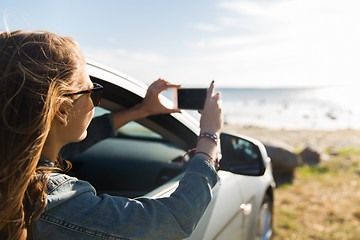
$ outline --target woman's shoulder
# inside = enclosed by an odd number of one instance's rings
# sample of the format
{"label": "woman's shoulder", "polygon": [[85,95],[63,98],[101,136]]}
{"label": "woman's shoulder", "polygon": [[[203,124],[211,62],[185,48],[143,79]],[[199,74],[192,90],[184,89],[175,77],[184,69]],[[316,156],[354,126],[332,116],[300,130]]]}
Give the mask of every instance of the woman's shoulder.
{"label": "woman's shoulder", "polygon": [[78,179],[69,176],[69,175],[64,174],[60,173],[50,173],[50,174],[46,189],[46,193],[49,195],[50,194],[59,187],[66,182],[71,181],[75,181]]}
{"label": "woman's shoulder", "polygon": [[90,192],[96,196],[96,191],[93,186],[89,183],[85,181],[78,180],[78,179],[65,174],[59,173],[51,173],[48,181],[46,189],[47,199],[47,205],[46,210],[53,208],[81,194]]}

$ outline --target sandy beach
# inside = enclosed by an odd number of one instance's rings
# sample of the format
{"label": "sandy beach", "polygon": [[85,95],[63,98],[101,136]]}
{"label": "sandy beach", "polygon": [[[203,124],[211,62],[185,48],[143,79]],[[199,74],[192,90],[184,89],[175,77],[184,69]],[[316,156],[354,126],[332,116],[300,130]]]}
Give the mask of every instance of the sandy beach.
{"label": "sandy beach", "polygon": [[236,125],[225,124],[223,128],[223,132],[242,134],[259,140],[265,144],[285,146],[296,151],[301,150],[307,147],[310,147],[323,155],[326,152],[335,152],[339,150],[352,148],[360,150],[360,130],[339,130],[333,131],[311,130],[292,130],[272,129],[253,127],[244,127]]}

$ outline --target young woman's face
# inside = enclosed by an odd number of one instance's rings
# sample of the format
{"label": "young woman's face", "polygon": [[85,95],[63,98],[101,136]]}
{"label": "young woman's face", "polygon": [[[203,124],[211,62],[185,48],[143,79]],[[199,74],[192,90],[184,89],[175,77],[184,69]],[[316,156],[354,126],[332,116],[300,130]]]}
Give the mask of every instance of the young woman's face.
{"label": "young woman's face", "polygon": [[[77,142],[83,140],[87,135],[87,129],[91,121],[94,114],[94,107],[92,101],[90,97],[90,93],[89,93],[79,95],[74,102],[72,107],[68,115],[68,123],[66,127],[68,134],[69,138],[69,142]],[[88,90],[94,87],[92,82],[89,77],[85,65],[83,65],[80,70],[81,73],[79,77],[79,84],[80,88],[79,91]]]}

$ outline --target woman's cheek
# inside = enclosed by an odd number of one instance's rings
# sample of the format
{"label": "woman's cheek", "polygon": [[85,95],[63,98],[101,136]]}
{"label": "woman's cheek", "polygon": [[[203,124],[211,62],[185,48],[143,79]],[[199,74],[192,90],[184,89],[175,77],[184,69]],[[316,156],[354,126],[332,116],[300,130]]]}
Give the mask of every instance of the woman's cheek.
{"label": "woman's cheek", "polygon": [[93,107],[89,114],[88,121],[88,122],[87,126],[89,126],[90,123],[94,115],[95,109],[94,111],[94,107]]}

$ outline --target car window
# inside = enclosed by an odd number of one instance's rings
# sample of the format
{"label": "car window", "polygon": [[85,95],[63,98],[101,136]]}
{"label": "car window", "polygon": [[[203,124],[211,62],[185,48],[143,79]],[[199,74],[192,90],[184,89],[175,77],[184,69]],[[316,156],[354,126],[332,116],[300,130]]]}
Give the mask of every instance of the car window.
{"label": "car window", "polygon": [[111,113],[110,111],[101,107],[96,107],[94,108],[95,110],[93,118],[106,114]]}
{"label": "car window", "polygon": [[123,135],[131,137],[142,137],[146,138],[163,139],[163,137],[162,136],[143,126],[135,122],[131,122],[123,126],[116,131],[116,135]]}
{"label": "car window", "polygon": [[[82,153],[71,159],[72,166],[71,175],[83,180],[90,182],[97,190],[98,195],[104,193],[116,196],[132,197],[131,198],[142,196],[170,181],[176,181],[178,177],[185,169],[185,165],[181,163],[185,151],[175,144],[165,140],[158,134],[136,122],[132,122],[122,127],[116,131],[116,136],[101,141],[95,144]],[[95,116],[97,116],[109,113],[106,109],[97,108]],[[189,157],[184,160],[188,161]]]}
{"label": "car window", "polygon": [[[115,135],[120,136],[118,135],[133,137],[142,137],[146,138],[163,139],[163,137],[162,136],[143,126],[135,122],[131,122],[127,124],[116,130]],[[100,107],[96,107],[95,110],[94,117],[100,116],[104,114],[110,113],[110,111]]]}

